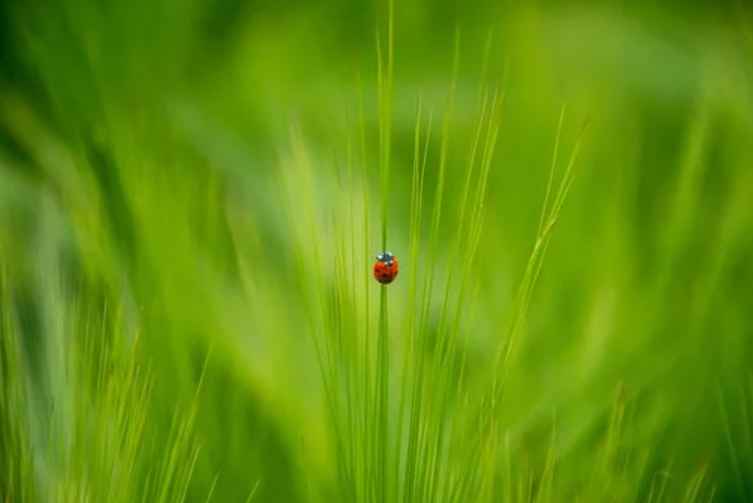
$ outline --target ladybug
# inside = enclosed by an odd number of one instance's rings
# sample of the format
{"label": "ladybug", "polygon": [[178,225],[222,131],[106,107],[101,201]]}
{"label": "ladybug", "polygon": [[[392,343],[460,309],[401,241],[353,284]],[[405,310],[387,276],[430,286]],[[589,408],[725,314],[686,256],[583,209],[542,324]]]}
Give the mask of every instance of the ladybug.
{"label": "ladybug", "polygon": [[377,254],[373,269],[373,273],[376,280],[382,284],[389,284],[394,280],[398,273],[398,261],[396,257],[387,251]]}

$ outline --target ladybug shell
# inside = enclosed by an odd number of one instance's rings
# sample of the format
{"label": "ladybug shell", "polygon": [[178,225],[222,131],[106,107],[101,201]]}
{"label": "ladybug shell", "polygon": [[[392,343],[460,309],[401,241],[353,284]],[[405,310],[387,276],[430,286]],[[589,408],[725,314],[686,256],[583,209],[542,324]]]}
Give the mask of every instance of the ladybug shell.
{"label": "ladybug shell", "polygon": [[398,274],[399,268],[397,259],[393,257],[390,262],[386,262],[378,260],[375,263],[373,267],[373,273],[376,280],[382,284],[388,284],[392,282]]}

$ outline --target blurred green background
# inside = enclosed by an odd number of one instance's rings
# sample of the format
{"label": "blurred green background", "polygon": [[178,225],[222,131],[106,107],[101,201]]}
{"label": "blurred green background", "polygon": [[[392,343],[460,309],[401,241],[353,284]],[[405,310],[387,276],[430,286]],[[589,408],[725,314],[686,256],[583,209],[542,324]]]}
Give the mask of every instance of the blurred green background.
{"label": "blurred green background", "polygon": [[[164,500],[218,501],[348,501],[336,488],[337,458],[325,409],[306,286],[312,274],[334,289],[340,278],[311,259],[306,243],[332,256],[337,248],[366,229],[349,221],[348,201],[371,201],[369,244],[379,249],[377,35],[384,41],[387,3],[354,1],[5,1],[0,4],[0,264],[2,268],[3,374],[0,497],[12,501],[132,501],[165,476],[160,459],[179,472],[196,457],[190,480]],[[437,175],[440,125],[452,76],[455,40],[459,56],[454,112],[450,129],[440,246],[429,249],[438,279],[454,266],[444,249],[465,239],[455,234],[466,150],[475,124],[478,88],[483,81],[504,91],[499,139],[489,179],[484,227],[473,272],[474,294],[462,310],[469,388],[484,388],[534,242],[561,110],[565,104],[562,152],[572,149],[583,123],[588,122],[574,184],[552,237],[498,420],[514,465],[529,467],[534,488],[553,444],[558,460],[552,501],[651,501],[656,480],[666,482],[666,501],[712,497],[716,501],[753,501],[753,69],[753,9],[748,2],[463,2],[407,0],[395,4],[395,60],[388,246],[401,260],[401,276],[390,288],[393,328],[414,315],[407,311],[407,271],[433,263],[412,264],[408,257],[411,167],[417,98],[435,114],[426,184],[427,216]],[[614,422],[615,403],[624,408],[617,454],[599,471],[604,434]],[[346,176],[348,151],[356,136],[362,100],[367,159]],[[142,433],[111,442],[86,432],[143,419]],[[149,393],[134,396],[119,368],[144,374]],[[174,418],[191,418],[185,453],[176,447]],[[311,207],[325,215],[314,233],[298,232]],[[356,253],[348,270],[367,279],[371,258]],[[311,176],[301,177],[295,142],[304,142]],[[369,319],[354,311],[358,324],[376,323],[373,305]],[[490,501],[506,500],[499,486],[488,491]],[[114,476],[125,464],[133,468],[126,478]],[[370,280],[372,304],[380,288]],[[703,475],[697,495],[691,487]]]}

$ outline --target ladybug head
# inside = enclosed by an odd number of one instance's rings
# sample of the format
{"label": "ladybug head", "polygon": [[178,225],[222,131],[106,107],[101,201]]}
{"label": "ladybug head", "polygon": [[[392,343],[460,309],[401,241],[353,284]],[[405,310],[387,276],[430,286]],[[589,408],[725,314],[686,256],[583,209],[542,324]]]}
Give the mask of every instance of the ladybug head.
{"label": "ladybug head", "polygon": [[392,264],[394,256],[388,251],[386,251],[379,253],[376,257],[377,261],[390,265]]}

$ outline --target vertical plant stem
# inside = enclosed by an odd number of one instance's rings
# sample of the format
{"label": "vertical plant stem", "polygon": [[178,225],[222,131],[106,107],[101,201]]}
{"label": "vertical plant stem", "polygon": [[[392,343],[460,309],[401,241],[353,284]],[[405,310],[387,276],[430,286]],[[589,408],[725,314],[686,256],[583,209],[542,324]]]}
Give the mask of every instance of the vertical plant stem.
{"label": "vertical plant stem", "polygon": [[[377,460],[377,501],[387,501],[390,494],[389,470],[386,468],[389,464],[389,391],[390,373],[387,287],[382,285],[380,291],[379,333],[377,355],[377,409],[378,413],[377,442],[378,453]],[[379,120],[380,144],[380,168],[382,215],[382,250],[387,250],[387,237],[389,205],[391,146],[391,129],[393,62],[394,16],[394,0],[388,0],[388,24],[386,64],[383,60],[380,46],[377,42],[378,60]]]}

